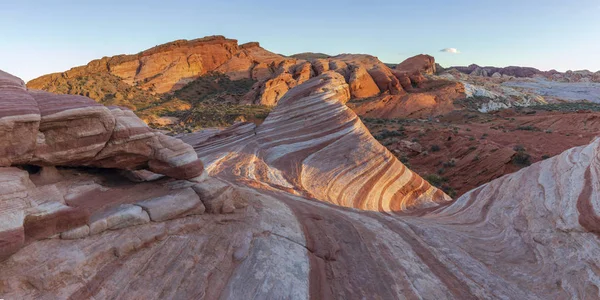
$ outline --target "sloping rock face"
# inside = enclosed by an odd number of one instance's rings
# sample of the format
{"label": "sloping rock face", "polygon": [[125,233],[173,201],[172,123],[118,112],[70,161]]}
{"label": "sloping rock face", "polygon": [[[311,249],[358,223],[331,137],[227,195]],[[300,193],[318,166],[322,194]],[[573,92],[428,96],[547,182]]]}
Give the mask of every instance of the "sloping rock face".
{"label": "sloping rock face", "polygon": [[[334,71],[342,75],[349,85],[351,98],[355,100],[367,99],[381,102],[373,106],[378,107],[383,103],[395,103],[394,107],[385,104],[387,110],[397,110],[390,115],[410,115],[426,116],[451,110],[455,92],[446,98],[446,90],[434,92],[429,95],[420,94],[425,88],[428,92],[434,85],[426,84],[428,75],[435,73],[435,62],[432,56],[424,55],[415,56],[398,65],[395,69],[391,69],[376,57],[364,54],[343,54],[335,56],[319,55],[305,55],[286,57],[267,51],[255,42],[238,45],[237,41],[220,36],[213,36],[189,41],[181,40],[158,46],[133,55],[121,55],[94,60],[85,66],[75,68],[63,73],[46,75],[28,82],[28,87],[54,92],[89,96],[104,104],[123,106],[133,109],[152,108],[144,110],[143,119],[158,126],[170,123],[179,123],[177,119],[159,118],[159,111],[172,111],[187,110],[189,115],[195,114],[187,105],[178,106],[165,95],[174,95],[192,103],[205,96],[201,90],[191,94],[181,93],[183,86],[188,87],[215,74],[226,75],[229,80],[250,82],[248,86],[231,91],[233,95],[217,99],[219,103],[226,102],[233,105],[249,104],[274,107],[287,92],[310,79],[327,71]],[[386,115],[390,113],[375,108],[373,115]],[[410,113],[402,114],[401,107],[409,107]],[[419,94],[405,98],[407,92]],[[209,84],[219,86],[216,81]],[[151,106],[159,102],[160,106]]]}
{"label": "sloping rock face", "polygon": [[[419,183],[418,175],[404,176],[408,171],[399,163],[385,162],[388,156],[363,134],[362,125],[342,104],[350,94],[340,74],[328,72],[293,89],[280,102],[273,115],[261,126],[242,125],[220,132],[205,132],[185,137],[205,159],[208,171],[219,178],[207,178],[200,186],[184,181],[167,181],[125,184],[106,174],[77,174],[60,170],[60,183],[44,184],[32,174],[30,184],[24,171],[13,169],[0,171],[0,182],[10,182],[12,203],[36,198],[22,192],[36,188],[55,189],[64,199],[67,206],[89,209],[91,221],[55,238],[32,241],[19,251],[0,263],[0,296],[9,299],[106,299],[119,298],[170,299],[236,299],[259,298],[292,299],[593,299],[598,297],[598,269],[600,248],[598,212],[600,188],[600,138],[586,146],[573,149],[472,190],[455,201],[427,205],[411,214],[393,214],[340,207],[331,203],[340,192],[356,203],[373,203],[372,190],[384,200],[390,195],[376,186],[405,183],[409,179]],[[28,235],[18,230],[0,239],[20,242]],[[229,214],[187,214],[202,211],[196,195],[207,208]],[[412,184],[404,185],[403,192],[416,191]],[[355,196],[347,189],[358,189],[363,198]],[[55,204],[46,211],[62,211]],[[239,204],[238,198],[246,199],[246,205]],[[173,207],[174,201],[181,201],[182,205]]]}
{"label": "sloping rock face", "polygon": [[394,70],[411,74],[417,72],[423,74],[432,75],[436,74],[436,65],[434,57],[430,56],[431,55],[420,54],[407,59],[396,66]]}
{"label": "sloping rock face", "polygon": [[465,98],[465,89],[462,83],[445,80],[425,80],[421,81],[412,88],[413,82],[418,82],[406,77],[409,83],[407,90],[411,92],[401,95],[385,95],[364,101],[352,101],[347,105],[362,117],[391,119],[400,118],[425,118],[445,114],[451,112],[456,109],[455,100]]}
{"label": "sloping rock face", "polygon": [[180,40],[157,46],[134,55],[121,55],[94,60],[85,66],[77,67],[63,73],[49,74],[33,80],[28,83],[29,87],[35,89],[47,89],[52,82],[62,78],[73,78],[83,75],[97,73],[108,73],[120,77],[125,82],[131,85],[139,85],[140,88],[157,93],[163,93],[180,88],[192,79],[215,69],[230,59],[238,50],[237,41],[218,36],[212,36],[194,40]]}
{"label": "sloping rock face", "polygon": [[264,122],[258,127],[248,124],[229,129],[206,141],[198,143],[194,146],[207,166],[210,175],[223,177],[229,180],[246,180],[275,189],[283,188],[297,194],[309,196],[338,205],[374,211],[408,211],[435,206],[447,202],[450,198],[404,166],[371,136],[358,117],[344,105],[350,98],[350,92],[343,76],[335,71],[328,71],[287,92]]}
{"label": "sloping rock face", "polygon": [[[86,97],[69,95],[55,95],[47,92],[27,90],[21,80],[0,70],[0,191],[0,259],[19,250],[27,240],[44,238],[85,225],[89,217],[88,212],[65,204],[65,193],[59,193],[57,187],[38,187],[31,182],[27,172],[10,166],[35,165],[44,167],[55,166],[78,166],[127,169],[147,168],[155,172],[182,179],[196,178],[202,174],[203,167],[192,147],[175,138],[168,137],[150,129],[130,111],[114,107],[107,108]],[[44,182],[61,181],[52,170],[43,172]]]}
{"label": "sloping rock face", "polygon": [[150,129],[133,112],[115,107],[107,108],[86,97],[69,95],[57,95],[42,91],[27,90],[21,80],[2,71],[0,75],[0,155],[0,167],[29,164],[44,166],[91,166],[105,168],[134,169],[146,167],[155,172],[178,178],[188,179],[198,176],[202,173],[203,167],[196,154],[190,146],[176,139],[168,137]]}
{"label": "sloping rock face", "polygon": [[[46,75],[32,80],[28,83],[28,88],[59,92],[63,92],[67,85],[77,85],[77,77],[99,74],[107,74],[118,77],[125,83],[136,88],[158,94],[172,92],[181,88],[195,79],[210,72],[217,72],[226,74],[233,80],[248,78],[263,79],[272,75],[273,65],[286,59],[282,56],[272,53],[260,47],[258,43],[250,43],[239,45],[236,40],[226,38],[222,36],[211,36],[193,40],[178,40],[151,48],[134,55],[120,55],[94,60],[84,66],[77,67],[65,72]],[[80,89],[73,89],[65,92],[73,92],[82,93]]]}

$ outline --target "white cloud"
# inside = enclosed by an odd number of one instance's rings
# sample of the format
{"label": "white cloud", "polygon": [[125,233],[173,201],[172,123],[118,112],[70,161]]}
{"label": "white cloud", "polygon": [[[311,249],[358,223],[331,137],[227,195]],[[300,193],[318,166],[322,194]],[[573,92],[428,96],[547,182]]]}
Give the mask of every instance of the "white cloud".
{"label": "white cloud", "polygon": [[459,49],[453,48],[445,48],[439,51],[442,52],[443,52],[455,54],[459,54],[461,52],[457,50]]}

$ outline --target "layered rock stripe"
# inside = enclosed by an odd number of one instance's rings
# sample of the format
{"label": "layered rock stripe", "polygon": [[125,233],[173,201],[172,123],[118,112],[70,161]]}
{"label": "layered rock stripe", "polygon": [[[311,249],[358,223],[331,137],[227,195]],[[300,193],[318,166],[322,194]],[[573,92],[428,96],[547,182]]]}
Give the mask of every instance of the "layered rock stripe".
{"label": "layered rock stripe", "polygon": [[45,238],[86,224],[90,216],[87,211],[66,205],[62,196],[52,197],[44,194],[47,190],[34,184],[29,180],[27,172],[10,166],[36,165],[44,167],[51,166],[78,166],[129,169],[148,168],[153,171],[177,178],[188,179],[201,176],[203,167],[192,147],[177,139],[166,136],[151,129],[130,111],[115,107],[107,108],[86,97],[71,95],[56,95],[43,91],[27,90],[22,80],[0,70],[0,168],[0,181],[2,185],[0,192],[0,258],[4,258],[18,250],[27,240]]}
{"label": "layered rock stripe", "polygon": [[422,216],[396,216],[343,208],[286,192],[259,187],[239,189],[250,201],[248,208],[231,215],[205,215],[142,225],[71,241],[45,240],[34,243],[0,264],[1,295],[6,298],[112,298],[116,297],[233,299],[270,297],[278,299],[355,299],[370,298],[395,299],[594,299],[598,297],[597,267],[599,254],[597,213],[600,139],[587,146],[571,149],[560,155],[491,182],[466,194],[450,205],[441,207]]}
{"label": "layered rock stripe", "polygon": [[[452,200],[448,196],[408,169],[373,138],[357,116],[345,104],[351,97],[343,76],[336,72],[328,71],[289,91],[261,125],[244,124],[228,129],[205,141],[197,143],[194,147],[206,165],[210,175],[222,177],[231,180],[248,180],[277,189],[283,189],[339,205],[367,210],[393,212],[404,212],[437,206]],[[183,139],[191,142],[192,136]]]}
{"label": "layered rock stripe", "polygon": [[168,137],[151,129],[130,111],[115,107],[107,108],[86,97],[71,95],[57,95],[42,91],[27,90],[21,80],[2,71],[0,75],[0,155],[0,166],[21,165],[26,164],[60,166],[89,166],[128,169],[134,169],[147,166],[153,171],[178,178],[192,178],[200,175],[203,167],[192,148],[176,139]]}

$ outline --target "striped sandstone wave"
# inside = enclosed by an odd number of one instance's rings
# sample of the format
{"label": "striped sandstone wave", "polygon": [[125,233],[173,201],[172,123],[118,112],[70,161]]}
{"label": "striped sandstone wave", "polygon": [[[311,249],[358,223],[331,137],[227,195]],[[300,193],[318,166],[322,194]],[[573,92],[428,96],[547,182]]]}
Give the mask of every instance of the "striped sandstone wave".
{"label": "striped sandstone wave", "polygon": [[[276,189],[280,188],[342,206],[377,211],[406,211],[437,206],[450,200],[448,196],[407,168],[373,138],[354,112],[344,105],[350,97],[348,86],[340,74],[330,71],[291,90],[285,95],[263,123],[257,127],[251,124],[241,125],[225,131],[203,142],[196,143],[194,147],[205,164],[209,174],[230,179],[245,179]],[[185,139],[191,142],[192,136]]]}

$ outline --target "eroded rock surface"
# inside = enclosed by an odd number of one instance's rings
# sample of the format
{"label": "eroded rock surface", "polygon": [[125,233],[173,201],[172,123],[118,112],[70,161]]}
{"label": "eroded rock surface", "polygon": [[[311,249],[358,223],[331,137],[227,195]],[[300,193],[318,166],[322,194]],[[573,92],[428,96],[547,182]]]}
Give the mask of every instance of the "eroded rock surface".
{"label": "eroded rock surface", "polygon": [[141,296],[152,299],[168,296],[174,298],[236,299],[248,297],[267,297],[296,299],[353,298],[377,298],[478,299],[487,298],[536,299],[597,298],[596,268],[600,249],[597,218],[598,175],[600,140],[595,140],[592,144],[574,149],[473,190],[454,202],[420,216],[398,216],[342,208],[301,196],[257,186],[239,189],[249,200],[249,206],[233,214],[192,216],[159,223],[151,223],[68,241],[56,239],[36,241],[0,264],[0,293],[7,298],[104,298]]}
{"label": "eroded rock surface", "polygon": [[70,95],[57,95],[42,91],[27,90],[21,80],[2,71],[0,75],[0,155],[0,167],[29,164],[45,166],[91,166],[105,168],[134,169],[146,167],[155,172],[178,178],[191,178],[201,175],[203,168],[192,148],[179,140],[166,136],[151,129],[131,111],[115,107],[107,108],[86,97]]}
{"label": "eroded rock surface", "polygon": [[[27,230],[3,217],[0,225],[17,230],[0,233],[0,258],[0,297],[8,299],[108,299],[119,298],[170,299],[242,299],[251,298],[302,299],[598,299],[600,252],[600,211],[600,138],[583,147],[575,148],[474,189],[453,202],[399,162],[371,137],[355,114],[343,104],[351,97],[344,76],[334,71],[325,71],[320,75],[289,91],[262,125],[240,124],[222,131],[203,132],[181,138],[194,145],[212,177],[203,177],[200,183],[168,179],[136,183],[118,180],[115,174],[58,169],[60,182],[49,183],[18,168],[0,168],[0,183],[9,188],[0,191],[2,214],[51,201],[90,212],[92,221],[106,220],[106,230],[94,234],[90,223],[60,233],[60,238],[25,241]],[[214,214],[187,215],[197,198]],[[182,206],[171,209],[176,198],[181,197]],[[14,243],[23,248],[13,254]],[[43,207],[62,208],[56,204]]]}
{"label": "eroded rock surface", "polygon": [[285,189],[298,194],[305,195],[343,206],[378,211],[404,211],[435,206],[447,202],[450,198],[408,169],[372,137],[354,112],[344,105],[350,98],[350,92],[343,76],[335,71],[328,71],[291,90],[279,101],[278,105],[261,125],[256,127],[252,124],[242,124],[219,133],[215,136],[194,146],[207,166],[209,174],[232,180],[249,180],[258,184],[277,189]]}

